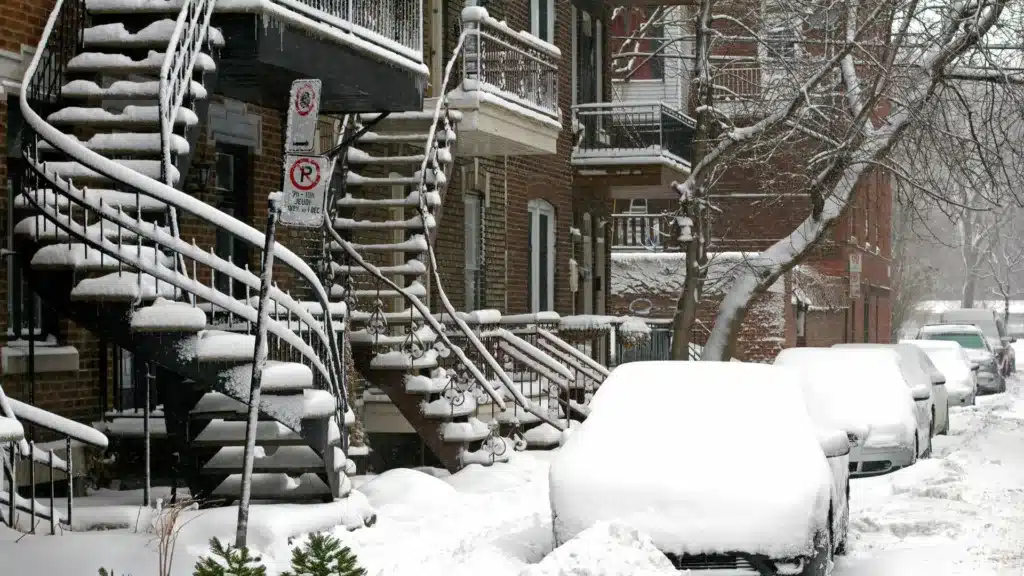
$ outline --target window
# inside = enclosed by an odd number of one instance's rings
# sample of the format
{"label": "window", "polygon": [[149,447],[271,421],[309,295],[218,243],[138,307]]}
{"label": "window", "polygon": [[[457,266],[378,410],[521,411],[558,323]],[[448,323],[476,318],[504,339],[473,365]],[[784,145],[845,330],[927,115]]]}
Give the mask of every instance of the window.
{"label": "window", "polygon": [[483,257],[483,218],[481,196],[474,194],[468,194],[464,196],[465,224],[464,252],[465,256],[465,306],[467,311],[479,310],[483,305],[482,261]]}
{"label": "window", "polygon": [[604,45],[601,21],[595,19],[586,11],[573,7],[572,11],[573,15],[573,70],[573,104],[603,102],[603,58],[602,49]]}
{"label": "window", "polygon": [[[640,8],[628,8],[619,11],[618,15],[611,21],[611,34],[612,38],[611,49],[612,54],[623,53],[635,55],[635,66],[630,66],[628,72],[623,75],[623,80],[665,80],[664,58],[662,50],[665,36],[664,24],[656,22],[648,24],[652,9]],[[619,67],[625,66],[626,61],[614,63]],[[647,24],[645,31],[639,30]]]}
{"label": "window", "polygon": [[543,200],[531,200],[528,206],[529,270],[529,282],[528,287],[532,312],[549,311],[554,309],[555,238],[555,211],[551,204]]}
{"label": "window", "polygon": [[531,33],[542,40],[549,42],[553,42],[554,34],[554,25],[555,15],[554,0],[531,0],[530,6],[531,18]]}
{"label": "window", "polygon": [[870,299],[865,291],[864,297],[862,299],[863,325],[863,338],[862,342],[866,343],[870,342]]}
{"label": "window", "polygon": [[[16,256],[5,257],[7,269],[8,293],[7,303],[8,309],[8,336],[9,340],[45,339],[42,302],[39,296],[34,293],[24,276],[21,265]],[[8,190],[8,207],[12,206],[20,184],[16,175],[20,175],[20,169],[17,165],[17,160],[8,159],[9,178],[7,182]],[[13,250],[14,209],[8,209],[7,244],[8,249]]]}

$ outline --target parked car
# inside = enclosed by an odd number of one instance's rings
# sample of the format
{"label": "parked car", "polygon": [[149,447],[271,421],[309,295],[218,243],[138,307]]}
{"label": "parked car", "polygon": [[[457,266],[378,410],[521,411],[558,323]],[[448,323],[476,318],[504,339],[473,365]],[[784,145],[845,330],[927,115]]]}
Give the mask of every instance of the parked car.
{"label": "parked car", "polygon": [[919,398],[931,393],[923,384],[912,392],[907,386],[900,370],[898,357],[892,350],[819,348],[790,348],[782,351],[775,360],[776,365],[800,372],[806,401],[812,418],[823,426],[845,429],[851,432],[853,445],[849,459],[849,475],[854,478],[885,474],[916,463],[926,445],[930,446],[927,428],[919,425],[914,393]]}
{"label": "parked car", "polygon": [[941,324],[937,325],[926,325],[919,330],[917,340],[934,340],[951,341],[959,343],[964,349],[971,361],[978,364],[977,379],[977,389],[979,394],[987,394],[1005,392],[1006,388],[1006,382],[1000,370],[998,358],[981,329],[973,325],[963,324]]}
{"label": "parked car", "polygon": [[986,308],[970,308],[964,309],[947,310],[941,313],[939,321],[943,324],[965,324],[977,326],[984,334],[995,354],[999,364],[1001,376],[1005,378],[1016,372],[1015,359],[1015,349],[1009,344],[1016,343],[1016,338],[1007,334],[1002,318],[996,311]]}
{"label": "parked car", "polygon": [[929,420],[929,436],[933,437],[938,434],[947,434],[949,421],[947,393],[945,389],[945,375],[937,369],[925,353],[921,349],[908,344],[856,343],[835,344],[832,348],[873,348],[890,349],[898,354],[901,368],[908,386],[912,388],[919,385],[927,385],[931,390],[930,399],[917,401],[918,411]]}
{"label": "parked car", "polygon": [[846,486],[830,472],[829,459],[847,460],[850,448],[845,431],[816,429],[806,410],[798,378],[790,371],[769,365],[738,362],[686,362],[656,361],[623,364],[613,370],[590,402],[591,413],[554,456],[550,468],[550,496],[556,547],[600,521],[621,522],[647,534],[680,570],[730,569],[734,573],[758,573],[756,566],[766,562],[781,574],[823,576],[829,573],[831,558],[846,533],[847,506]]}
{"label": "parked car", "polygon": [[900,343],[911,344],[920,348],[928,355],[932,362],[946,377],[946,383],[945,388],[948,395],[948,404],[958,406],[974,406],[977,393],[977,372],[980,366],[971,361],[963,347],[958,342],[941,340],[904,340]]}

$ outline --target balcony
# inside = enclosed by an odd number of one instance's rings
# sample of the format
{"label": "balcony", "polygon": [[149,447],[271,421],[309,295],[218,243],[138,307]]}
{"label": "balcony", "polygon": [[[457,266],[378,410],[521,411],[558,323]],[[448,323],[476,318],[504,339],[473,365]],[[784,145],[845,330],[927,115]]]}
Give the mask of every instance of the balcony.
{"label": "balcony", "polygon": [[[557,150],[557,140],[562,128],[558,96],[558,71],[561,54],[556,47],[525,32],[514,31],[503,22],[490,17],[485,9],[478,7],[467,7],[462,12],[463,27],[468,32],[461,60],[461,79],[457,88],[447,94],[449,105],[463,114],[459,127],[459,153],[474,156],[523,155],[555,154]],[[433,104],[428,101],[427,109],[433,110]]]}
{"label": "balcony", "polygon": [[421,108],[429,71],[423,60],[423,24],[422,3],[417,0],[265,0],[259,3],[218,3],[212,23],[223,31],[226,41],[218,68],[218,91],[232,98],[278,108],[286,102],[291,81],[303,77],[320,78],[323,82],[321,109],[325,112],[370,112],[417,110]]}
{"label": "balcony", "polygon": [[572,154],[571,161],[579,176],[605,178],[615,174],[625,179],[621,184],[656,186],[663,186],[688,175],[695,128],[695,121],[668,105],[658,102],[619,102],[609,103],[581,104],[574,106],[576,125],[582,133]]}
{"label": "balcony", "polygon": [[681,247],[680,243],[676,241],[677,234],[673,216],[669,214],[650,214],[621,213],[612,215],[612,250],[618,252],[662,252],[679,251]]}

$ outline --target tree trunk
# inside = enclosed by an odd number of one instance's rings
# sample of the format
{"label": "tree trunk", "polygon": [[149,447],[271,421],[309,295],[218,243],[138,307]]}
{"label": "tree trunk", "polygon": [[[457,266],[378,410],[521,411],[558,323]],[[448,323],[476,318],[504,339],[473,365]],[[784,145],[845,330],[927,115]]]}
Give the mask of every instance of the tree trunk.
{"label": "tree trunk", "polygon": [[975,303],[974,293],[975,292],[976,279],[972,271],[968,270],[967,276],[964,283],[963,287],[961,305],[962,308],[973,308]]}

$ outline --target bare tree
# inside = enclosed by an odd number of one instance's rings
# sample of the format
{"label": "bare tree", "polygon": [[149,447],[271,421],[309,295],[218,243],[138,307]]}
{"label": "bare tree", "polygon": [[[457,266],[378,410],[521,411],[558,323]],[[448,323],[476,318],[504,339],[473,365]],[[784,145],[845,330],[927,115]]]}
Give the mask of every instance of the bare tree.
{"label": "bare tree", "polygon": [[[675,185],[683,212],[707,210],[705,191],[710,176],[746,157],[768,162],[787,154],[790,192],[807,195],[806,218],[786,236],[747,261],[744,271],[736,277],[722,301],[702,358],[728,360],[733,354],[737,335],[751,302],[813,251],[858,193],[860,183],[880,171],[913,183],[918,192],[954,207],[971,208],[957,193],[975,189],[996,205],[1006,204],[1012,171],[1000,146],[1016,138],[1016,129],[1007,128],[1002,114],[1020,103],[1016,90],[1024,78],[1013,65],[1022,53],[1004,50],[1006,44],[1020,46],[1021,21],[1008,0],[965,0],[945,3],[931,0],[769,0],[698,0],[694,8],[695,49],[690,108],[698,118],[698,138],[688,179]],[[956,147],[945,156],[950,177],[963,185],[951,191],[922,183],[910,165],[896,163],[893,153],[901,144],[935,150]],[[676,316],[676,335],[688,334],[692,318],[683,312],[700,297],[700,255],[706,248],[706,237],[695,229],[695,258],[687,263],[687,275],[695,285],[686,284]],[[691,223],[697,227],[704,219],[697,216]]]}
{"label": "bare tree", "polygon": [[938,243],[926,226],[922,226],[927,216],[927,205],[921,206],[916,195],[905,196],[897,195],[893,218],[890,286],[892,297],[892,319],[893,339],[897,340],[901,329],[910,321],[917,306],[934,292],[937,274],[937,270],[927,258],[922,258],[920,247],[925,246],[941,249],[945,248]]}
{"label": "bare tree", "polygon": [[986,259],[988,266],[987,274],[983,275],[990,280],[992,293],[998,297],[1002,304],[1004,325],[1008,325],[1009,319],[1010,301],[1024,294],[1024,286],[1018,282],[1018,278],[1024,271],[1024,244],[1020,235],[1021,231],[1017,225],[1017,218],[1007,218],[1008,222],[997,226],[993,235],[996,239]]}

